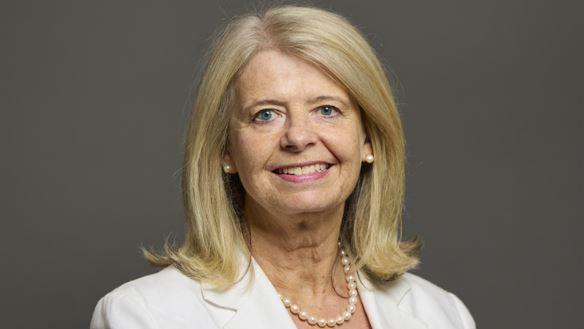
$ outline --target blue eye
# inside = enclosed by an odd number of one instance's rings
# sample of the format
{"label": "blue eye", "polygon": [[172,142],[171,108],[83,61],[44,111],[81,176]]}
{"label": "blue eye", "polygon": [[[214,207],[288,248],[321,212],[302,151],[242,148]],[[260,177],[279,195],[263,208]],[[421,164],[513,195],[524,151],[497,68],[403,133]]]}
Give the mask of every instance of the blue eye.
{"label": "blue eye", "polygon": [[267,122],[273,120],[274,112],[273,110],[267,109],[266,110],[262,110],[255,114],[254,116],[254,120]]}
{"label": "blue eye", "polygon": [[333,106],[328,105],[324,105],[319,108],[320,113],[325,116],[334,116],[338,110]]}

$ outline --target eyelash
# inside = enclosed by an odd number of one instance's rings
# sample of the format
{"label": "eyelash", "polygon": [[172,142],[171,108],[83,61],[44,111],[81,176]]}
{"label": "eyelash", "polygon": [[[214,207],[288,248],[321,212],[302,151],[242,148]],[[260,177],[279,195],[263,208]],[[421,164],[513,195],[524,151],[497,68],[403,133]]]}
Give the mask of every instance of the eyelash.
{"label": "eyelash", "polygon": [[272,120],[258,120],[259,116],[263,113],[270,112],[276,112],[275,110],[271,109],[264,109],[259,111],[254,115],[253,116],[252,120],[257,123],[258,123],[262,124],[270,121]]}
{"label": "eyelash", "polygon": [[340,114],[340,110],[336,107],[331,105],[325,105],[318,107],[319,110],[325,108],[330,108],[335,112],[337,112],[333,115],[327,116],[328,117],[333,117],[339,114]]}
{"label": "eyelash", "polygon": [[[252,120],[253,121],[260,124],[264,124],[271,121],[273,120],[258,120],[259,116],[263,113],[270,112],[277,112],[276,110],[272,109],[263,109],[254,114]],[[320,110],[324,108],[330,108],[336,113],[332,115],[327,116],[325,117],[331,118],[336,116],[340,114],[340,110],[336,107],[331,105],[322,105],[317,108],[317,110]]]}

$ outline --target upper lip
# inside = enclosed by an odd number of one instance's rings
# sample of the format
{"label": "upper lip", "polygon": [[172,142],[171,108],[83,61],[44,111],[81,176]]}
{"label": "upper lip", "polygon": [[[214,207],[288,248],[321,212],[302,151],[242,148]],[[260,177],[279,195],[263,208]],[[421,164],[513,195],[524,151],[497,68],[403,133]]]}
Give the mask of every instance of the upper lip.
{"label": "upper lip", "polygon": [[295,163],[291,164],[281,165],[272,166],[270,170],[272,171],[280,169],[292,168],[299,167],[303,167],[312,165],[319,164],[331,165],[332,164],[325,161],[307,161],[309,162]]}

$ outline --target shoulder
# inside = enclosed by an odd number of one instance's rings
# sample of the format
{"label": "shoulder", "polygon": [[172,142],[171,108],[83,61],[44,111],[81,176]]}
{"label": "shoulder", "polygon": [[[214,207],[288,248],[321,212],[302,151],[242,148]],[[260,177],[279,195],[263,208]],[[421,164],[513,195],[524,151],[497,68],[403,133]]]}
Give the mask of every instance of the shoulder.
{"label": "shoulder", "polygon": [[174,300],[184,298],[191,299],[195,296],[200,295],[200,283],[186,276],[173,266],[169,266],[155,273],[141,277],[123,284],[110,292],[107,296],[140,295],[146,301],[157,304],[168,304]]}
{"label": "shoulder", "polygon": [[431,303],[445,307],[452,306],[452,297],[450,292],[435,284],[415,274],[407,272],[400,278],[405,281],[410,290],[406,296],[411,300],[427,303]]}
{"label": "shoulder", "polygon": [[450,322],[459,324],[461,328],[469,329],[476,328],[475,322],[466,306],[456,295],[421,277],[412,273],[405,273],[401,278],[406,282],[410,289],[408,293],[404,296],[403,300],[400,304],[400,308],[405,309],[413,314],[422,317],[430,318],[439,316],[447,318]]}
{"label": "shoulder", "polygon": [[476,325],[472,316],[463,302],[454,294],[431,282],[415,274],[408,272],[399,277],[395,282],[379,287],[381,294],[390,297],[393,302],[397,304],[399,309],[405,313],[414,317],[429,325],[429,327],[446,328],[476,329]]}
{"label": "shoulder", "polygon": [[170,266],[156,273],[127,282],[113,290],[100,299],[95,308],[91,323],[91,329],[144,328],[150,329],[167,328],[191,328],[195,319],[200,325],[208,320],[202,301],[200,286],[198,282],[186,276],[174,267]]}

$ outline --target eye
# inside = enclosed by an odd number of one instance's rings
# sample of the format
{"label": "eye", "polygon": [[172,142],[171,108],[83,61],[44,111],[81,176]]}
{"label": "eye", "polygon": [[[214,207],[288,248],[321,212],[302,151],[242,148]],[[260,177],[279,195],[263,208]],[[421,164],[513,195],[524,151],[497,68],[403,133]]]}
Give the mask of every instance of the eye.
{"label": "eye", "polygon": [[339,111],[336,107],[329,105],[324,105],[318,108],[320,112],[323,116],[330,117],[336,116],[339,112]]}
{"label": "eye", "polygon": [[257,112],[253,117],[253,121],[260,122],[268,122],[273,120],[275,115],[274,110],[269,109],[265,109]]}

